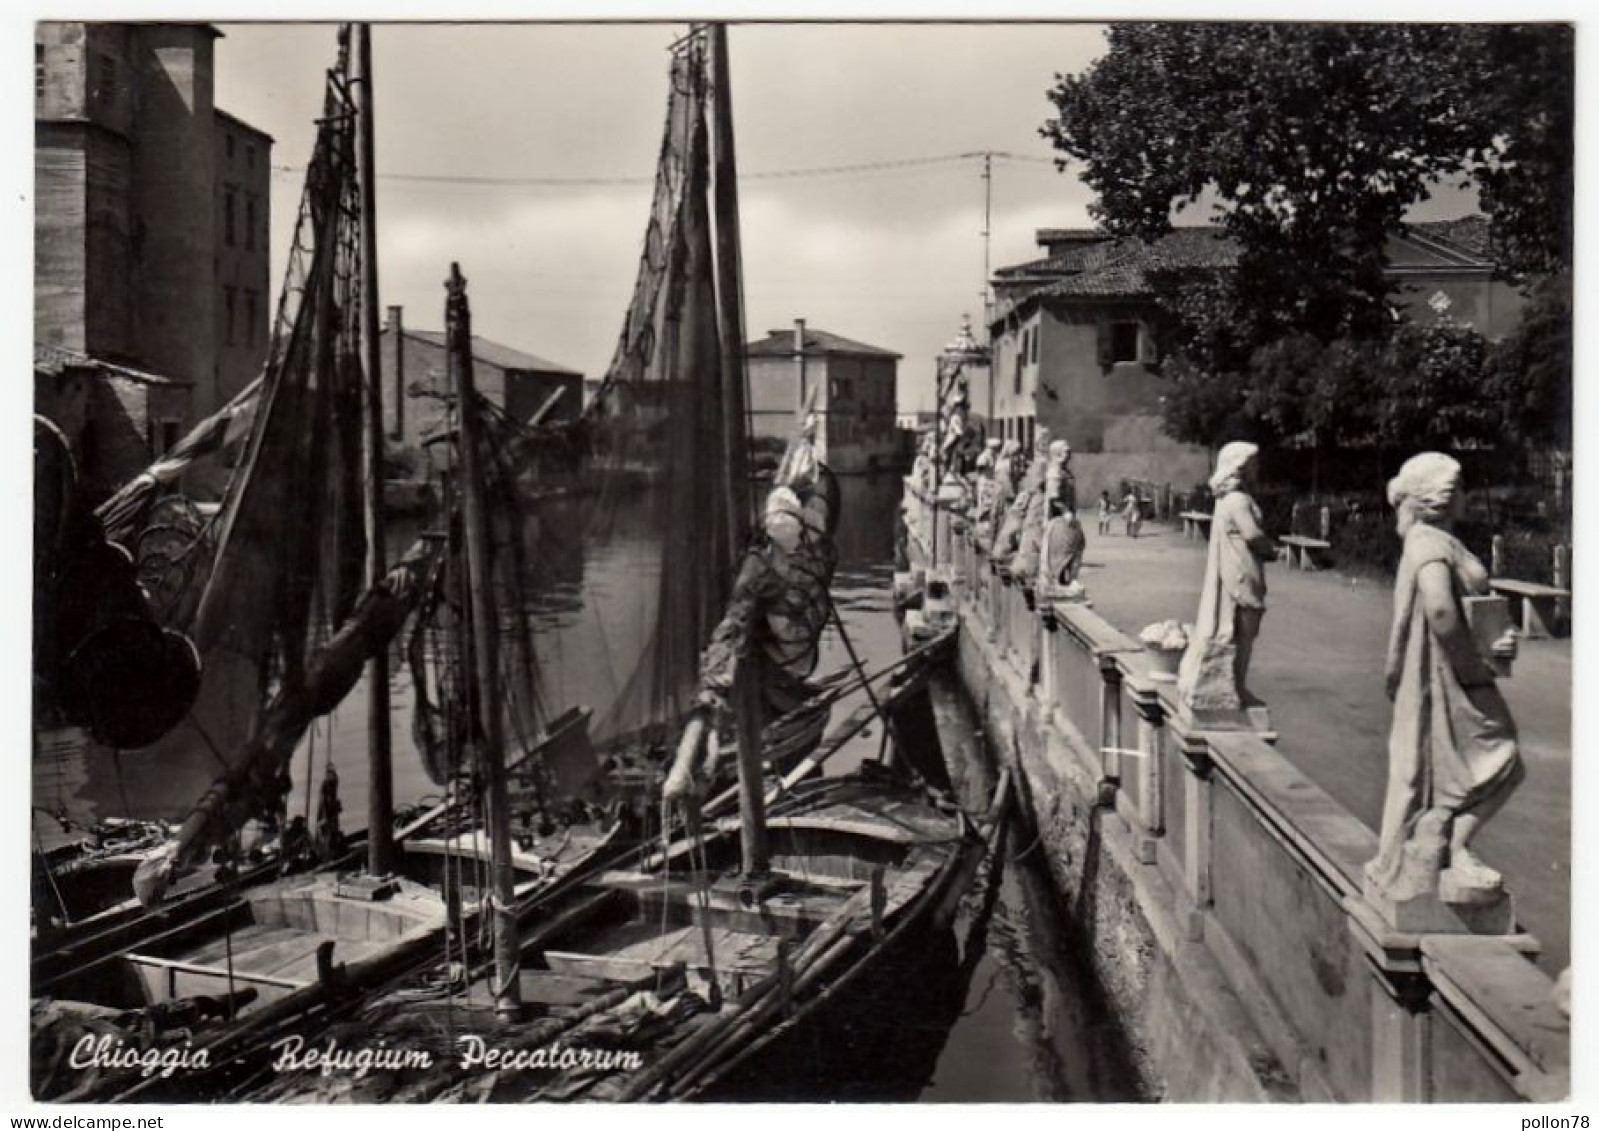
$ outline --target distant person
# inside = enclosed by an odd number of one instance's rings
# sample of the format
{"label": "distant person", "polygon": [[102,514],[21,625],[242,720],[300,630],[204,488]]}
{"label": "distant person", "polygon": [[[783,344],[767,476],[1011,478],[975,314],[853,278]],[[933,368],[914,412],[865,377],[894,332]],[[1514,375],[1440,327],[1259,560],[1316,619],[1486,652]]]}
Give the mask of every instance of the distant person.
{"label": "distant person", "polygon": [[1098,534],[1103,535],[1110,535],[1114,512],[1114,506],[1107,490],[1102,490],[1099,495],[1098,506]]}
{"label": "distant person", "polygon": [[1125,533],[1132,538],[1137,538],[1141,529],[1142,519],[1140,500],[1135,489],[1130,488],[1122,503],[1122,512],[1125,524]]}

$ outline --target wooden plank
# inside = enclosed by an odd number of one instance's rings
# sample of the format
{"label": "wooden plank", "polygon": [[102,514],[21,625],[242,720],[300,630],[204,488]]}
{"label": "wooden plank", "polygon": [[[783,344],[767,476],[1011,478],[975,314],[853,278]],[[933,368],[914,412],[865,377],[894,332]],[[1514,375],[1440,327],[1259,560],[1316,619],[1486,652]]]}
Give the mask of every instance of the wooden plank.
{"label": "wooden plank", "polygon": [[569,1008],[582,1006],[595,998],[614,990],[614,984],[601,979],[544,971],[523,971],[521,975],[522,999],[526,1004],[558,1008]]}
{"label": "wooden plank", "polygon": [[681,927],[661,933],[657,924],[629,924],[628,929],[593,940],[585,952],[545,950],[544,957],[551,970],[561,974],[603,979],[637,986],[653,978],[661,955],[690,935],[699,933],[698,927]]}
{"label": "wooden plank", "polygon": [[[711,946],[714,953],[714,962],[718,969],[734,969],[744,972],[765,973],[775,968],[779,939],[771,936],[719,927],[711,930]],[[704,932],[694,930],[663,953],[656,965],[667,966],[682,962],[696,967],[708,965]]]}
{"label": "wooden plank", "polygon": [[1489,583],[1494,590],[1525,597],[1554,599],[1567,597],[1571,595],[1569,590],[1547,585],[1516,580],[1494,578]]}
{"label": "wooden plank", "polygon": [[[253,925],[233,931],[231,945],[235,963],[239,961],[241,955],[263,949],[301,935],[300,931],[291,927]],[[192,964],[205,965],[224,963],[230,946],[229,939],[223,934],[190,951],[177,956]]]}
{"label": "wooden plank", "polygon": [[[225,969],[148,955],[129,955],[128,960],[137,967],[226,979],[227,973]],[[235,981],[255,983],[289,989],[297,989],[306,983],[291,981],[283,977],[268,974],[242,971],[235,968]]]}

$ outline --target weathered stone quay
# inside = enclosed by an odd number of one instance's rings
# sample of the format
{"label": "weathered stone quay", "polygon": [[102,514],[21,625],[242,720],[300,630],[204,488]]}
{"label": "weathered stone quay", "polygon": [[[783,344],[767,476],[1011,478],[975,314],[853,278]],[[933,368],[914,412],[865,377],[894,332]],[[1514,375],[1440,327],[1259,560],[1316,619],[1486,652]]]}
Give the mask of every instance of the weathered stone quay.
{"label": "weathered stone quay", "polygon": [[1540,946],[1530,934],[1403,933],[1361,895],[1362,866],[1377,853],[1377,834],[1302,773],[1280,752],[1295,736],[1198,730],[1184,716],[1156,658],[1084,603],[1041,602],[992,570],[956,502],[939,502],[908,479],[904,507],[913,585],[947,581],[949,606],[958,623],[959,678],[984,726],[989,757],[1012,770],[1049,871],[1087,962],[1125,1033],[1150,1091],[1172,1101],[1552,1101],[1569,1095],[1569,1021],[1554,1001],[1555,980],[1528,959]]}

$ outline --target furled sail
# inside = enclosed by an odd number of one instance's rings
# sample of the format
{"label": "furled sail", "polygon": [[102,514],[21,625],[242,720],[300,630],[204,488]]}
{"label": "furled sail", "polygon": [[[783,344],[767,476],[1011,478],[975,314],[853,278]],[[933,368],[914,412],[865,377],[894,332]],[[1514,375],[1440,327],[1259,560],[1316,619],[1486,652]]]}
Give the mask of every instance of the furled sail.
{"label": "furled sail", "polygon": [[[659,567],[646,611],[651,630],[607,717],[601,720],[600,733],[622,733],[653,721],[677,719],[691,706],[699,654],[728,597],[735,558],[734,523],[722,488],[730,461],[743,458],[744,421],[738,418],[729,429],[721,375],[722,340],[717,322],[717,287],[739,287],[738,279],[717,279],[712,254],[710,143],[706,114],[709,89],[705,36],[696,34],[677,46],[672,59],[667,114],[654,191],[637,278],[615,353],[600,390],[587,409],[595,469],[605,484],[598,510],[622,491],[637,491],[640,476],[652,494],[643,534],[660,547]],[[730,451],[729,432],[739,437]]]}
{"label": "furled sail", "polygon": [[362,507],[362,369],[359,348],[360,210],[347,46],[341,39],[339,63],[328,75],[324,112],[309,166],[269,358],[253,401],[249,435],[208,536],[215,546],[189,628],[205,664],[199,699],[189,717],[160,746],[204,744],[223,765],[215,783],[189,814],[170,852],[141,871],[140,895],[158,894],[168,873],[193,861],[207,844],[254,816],[276,819],[288,785],[284,767],[312,718],[330,709],[353,686],[365,656],[391,638],[413,603],[426,569],[418,554],[408,558],[360,602],[365,541]]}

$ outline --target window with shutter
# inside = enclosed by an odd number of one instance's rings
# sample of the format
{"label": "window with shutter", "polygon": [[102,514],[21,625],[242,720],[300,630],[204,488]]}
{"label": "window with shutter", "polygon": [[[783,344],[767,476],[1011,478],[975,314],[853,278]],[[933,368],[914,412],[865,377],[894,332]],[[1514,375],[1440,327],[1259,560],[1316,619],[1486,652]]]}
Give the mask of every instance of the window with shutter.
{"label": "window with shutter", "polygon": [[1140,326],[1135,322],[1118,322],[1111,325],[1111,360],[1113,364],[1135,362],[1139,360],[1139,348]]}

